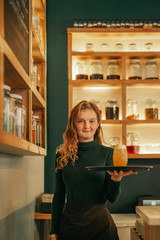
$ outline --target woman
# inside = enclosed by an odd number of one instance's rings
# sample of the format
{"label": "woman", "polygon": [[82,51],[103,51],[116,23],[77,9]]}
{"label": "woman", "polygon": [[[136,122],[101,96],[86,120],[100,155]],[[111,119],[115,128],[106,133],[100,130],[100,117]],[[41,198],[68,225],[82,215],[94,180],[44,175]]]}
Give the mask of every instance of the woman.
{"label": "woman", "polygon": [[[86,101],[82,101],[74,107],[71,112],[67,128],[63,135],[64,143],[57,148],[57,155],[56,160],[57,164],[56,171],[56,188],[52,205],[52,225],[50,239],[67,240],[119,240],[116,227],[110,214],[105,205],[106,201],[114,202],[118,198],[120,191],[120,181],[125,175],[136,174],[132,171],[126,172],[122,171],[118,172],[89,171],[84,167],[89,166],[100,166],[113,165],[113,149],[102,145],[102,138],[101,140],[102,131],[100,123],[100,113],[98,107],[91,102]],[[65,196],[67,200],[65,205]]]}

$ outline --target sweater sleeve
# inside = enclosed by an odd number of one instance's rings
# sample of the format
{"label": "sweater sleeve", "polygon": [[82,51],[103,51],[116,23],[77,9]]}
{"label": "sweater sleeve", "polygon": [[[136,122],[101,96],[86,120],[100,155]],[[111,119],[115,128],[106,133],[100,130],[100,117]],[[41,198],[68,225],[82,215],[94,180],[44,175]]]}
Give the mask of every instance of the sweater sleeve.
{"label": "sweater sleeve", "polygon": [[51,226],[51,230],[50,234],[58,234],[60,221],[64,205],[65,201],[65,186],[62,177],[62,170],[58,170],[56,173],[56,186],[54,196],[52,203],[52,217]]}
{"label": "sweater sleeve", "polygon": [[[113,202],[117,200],[121,192],[120,183],[121,182],[116,182],[112,180],[110,175],[106,172],[106,189],[107,199],[111,202]],[[113,165],[113,149],[110,148],[107,154],[106,159],[106,165],[114,166]]]}

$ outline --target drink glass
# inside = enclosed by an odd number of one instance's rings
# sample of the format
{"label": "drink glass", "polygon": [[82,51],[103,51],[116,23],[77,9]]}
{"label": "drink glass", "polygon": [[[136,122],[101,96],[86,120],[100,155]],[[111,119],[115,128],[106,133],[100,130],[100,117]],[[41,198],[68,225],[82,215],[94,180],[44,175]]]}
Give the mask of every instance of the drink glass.
{"label": "drink glass", "polygon": [[113,154],[113,162],[114,166],[127,166],[128,160],[127,154],[127,150],[125,145],[121,145],[119,144],[115,146]]}

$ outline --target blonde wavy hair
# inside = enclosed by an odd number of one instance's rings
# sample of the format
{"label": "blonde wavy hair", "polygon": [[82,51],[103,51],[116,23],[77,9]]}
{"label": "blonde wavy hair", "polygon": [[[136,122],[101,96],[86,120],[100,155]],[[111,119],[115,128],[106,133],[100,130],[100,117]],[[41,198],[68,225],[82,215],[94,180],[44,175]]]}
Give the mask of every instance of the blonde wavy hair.
{"label": "blonde wavy hair", "polygon": [[67,164],[69,161],[70,160],[74,164],[75,162],[78,158],[77,154],[78,150],[78,141],[79,143],[76,126],[76,121],[79,115],[81,110],[91,109],[92,110],[96,113],[98,124],[99,122],[99,125],[94,136],[94,139],[97,139],[100,144],[102,144],[103,133],[102,130],[100,123],[100,111],[96,104],[93,103],[88,101],[82,101],[75,105],[71,112],[66,130],[63,135],[63,139],[64,143],[62,145],[58,146],[56,150],[57,156],[57,164],[56,171],[59,169],[63,169]]}

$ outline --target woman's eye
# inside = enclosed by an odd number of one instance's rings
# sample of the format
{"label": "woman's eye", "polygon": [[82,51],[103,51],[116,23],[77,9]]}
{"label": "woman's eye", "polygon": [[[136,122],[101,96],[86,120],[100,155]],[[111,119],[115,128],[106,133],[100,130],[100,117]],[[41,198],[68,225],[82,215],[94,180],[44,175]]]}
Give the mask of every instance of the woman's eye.
{"label": "woman's eye", "polygon": [[96,121],[92,120],[91,119],[90,123],[94,123]]}
{"label": "woman's eye", "polygon": [[79,123],[80,123],[84,122],[81,120],[76,121]]}

